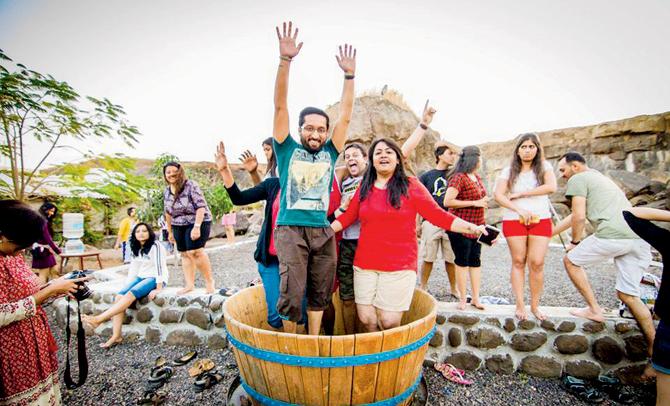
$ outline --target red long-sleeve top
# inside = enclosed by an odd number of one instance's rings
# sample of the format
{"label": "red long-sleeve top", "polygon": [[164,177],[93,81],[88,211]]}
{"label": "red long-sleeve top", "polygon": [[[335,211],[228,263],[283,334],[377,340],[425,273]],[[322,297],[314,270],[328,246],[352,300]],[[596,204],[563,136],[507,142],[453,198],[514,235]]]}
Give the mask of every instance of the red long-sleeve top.
{"label": "red long-sleeve top", "polygon": [[345,229],[358,218],[361,225],[361,230],[354,261],[354,265],[363,269],[381,271],[417,270],[418,249],[416,234],[416,213],[433,224],[450,231],[453,222],[456,217],[439,207],[425,187],[415,177],[409,177],[409,183],[408,196],[402,196],[400,209],[396,209],[391,206],[387,197],[387,190],[374,187],[363,202],[360,201],[360,187],[353,197],[345,213],[337,219]]}

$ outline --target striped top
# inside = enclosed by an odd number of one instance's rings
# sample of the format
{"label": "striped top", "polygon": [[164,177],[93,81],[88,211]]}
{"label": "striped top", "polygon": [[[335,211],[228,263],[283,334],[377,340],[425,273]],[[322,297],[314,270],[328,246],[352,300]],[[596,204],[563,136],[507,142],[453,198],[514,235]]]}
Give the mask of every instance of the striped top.
{"label": "striped top", "polygon": [[156,278],[156,283],[163,283],[167,284],[169,277],[165,249],[160,242],[156,241],[149,251],[148,255],[142,253],[138,256],[131,255],[131,261],[129,267],[127,280],[130,281],[136,277],[143,278]]}

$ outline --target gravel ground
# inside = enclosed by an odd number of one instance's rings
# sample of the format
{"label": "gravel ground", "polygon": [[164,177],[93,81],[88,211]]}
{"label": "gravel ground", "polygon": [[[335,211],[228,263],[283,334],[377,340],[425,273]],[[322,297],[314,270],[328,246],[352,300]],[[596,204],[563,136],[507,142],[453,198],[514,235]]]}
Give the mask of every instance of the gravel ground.
{"label": "gravel ground", "polygon": [[[84,386],[76,390],[63,389],[63,400],[66,405],[131,405],[142,394],[145,381],[155,358],[160,355],[170,359],[177,358],[188,350],[184,348],[149,344],[143,341],[129,342],[105,351],[97,346],[103,341],[98,337],[89,337],[87,341],[90,376]],[[429,384],[430,404],[437,405],[520,405],[524,404],[563,405],[576,405],[587,404],[564,392],[558,379],[541,379],[529,377],[524,374],[500,375],[481,370],[466,375],[476,383],[469,387],[462,387],[447,381],[430,368],[423,368]],[[169,393],[165,405],[224,405],[226,400],[227,389],[237,372],[234,359],[230,351],[214,351],[198,346],[199,358],[211,358],[226,377],[223,382],[200,394],[194,392],[192,380],[187,373],[188,367],[177,367],[174,375],[164,388]],[[215,272],[217,287],[241,286],[258,276],[253,258],[254,241],[209,253]],[[542,303],[547,306],[582,306],[582,300],[571,284],[563,268],[560,249],[551,249],[548,255],[545,276],[545,293]],[[509,280],[510,259],[506,246],[502,244],[484,251],[483,259],[482,295],[491,295],[511,299]],[[604,306],[613,307],[616,303],[614,284],[615,275],[612,263],[588,269],[589,278],[599,299]],[[449,300],[449,288],[443,264],[436,263],[428,290],[440,300]],[[636,404],[654,404],[654,386],[630,388],[638,398]],[[170,280],[173,285],[182,285],[182,273],[173,267]],[[63,332],[54,327],[54,333],[61,349],[65,348]],[[65,352],[59,351],[61,368],[63,368]],[[199,276],[196,286],[203,287],[203,282]],[[51,313],[52,325],[57,325]],[[615,404],[608,401],[603,404]]]}

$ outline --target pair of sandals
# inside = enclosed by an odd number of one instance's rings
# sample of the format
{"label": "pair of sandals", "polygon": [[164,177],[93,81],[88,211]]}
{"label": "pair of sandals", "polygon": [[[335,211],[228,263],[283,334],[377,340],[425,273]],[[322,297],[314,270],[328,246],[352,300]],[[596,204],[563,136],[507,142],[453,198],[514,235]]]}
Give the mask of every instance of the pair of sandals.
{"label": "pair of sandals", "polygon": [[212,387],[214,385],[222,381],[224,377],[219,371],[215,369],[215,365],[213,361],[209,359],[199,359],[189,370],[189,375],[195,378],[194,384],[196,392],[201,392]]}
{"label": "pair of sandals", "polygon": [[564,387],[573,395],[589,403],[602,403],[605,399],[603,392],[607,394],[610,399],[622,404],[630,404],[634,402],[634,396],[629,392],[623,389],[620,381],[616,378],[605,376],[600,376],[593,382],[598,389],[588,384],[583,380],[569,375],[564,377],[563,382]]}
{"label": "pair of sandals", "polygon": [[140,399],[138,399],[137,404],[142,405],[159,405],[163,403],[167,395],[165,391],[158,391],[174,374],[174,367],[185,365],[197,356],[197,351],[192,351],[179,358],[169,362],[162,356],[157,357],[151,370],[147,383],[146,389]]}
{"label": "pair of sandals", "polygon": [[468,386],[473,384],[474,382],[465,378],[465,371],[457,368],[451,364],[447,363],[434,363],[434,369],[441,373],[446,379],[450,381],[461,385]]}

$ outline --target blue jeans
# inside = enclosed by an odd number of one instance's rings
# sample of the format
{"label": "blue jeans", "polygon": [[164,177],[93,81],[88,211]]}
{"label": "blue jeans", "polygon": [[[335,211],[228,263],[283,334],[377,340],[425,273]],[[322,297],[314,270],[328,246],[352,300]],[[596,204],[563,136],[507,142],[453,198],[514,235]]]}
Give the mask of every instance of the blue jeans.
{"label": "blue jeans", "polygon": [[[279,288],[280,284],[279,269],[279,264],[277,263],[266,266],[259,262],[257,262],[258,270],[263,284],[268,312],[267,320],[269,325],[275,328],[280,328],[283,326],[281,318],[277,310],[277,304],[279,297]],[[306,322],[307,318],[306,311],[307,303],[306,296],[303,300],[302,313],[302,323]]]}
{"label": "blue jeans", "polygon": [[153,290],[156,288],[156,278],[144,278],[136,277],[128,283],[120,292],[119,290],[119,295],[124,295],[129,292],[133,294],[136,299],[140,299],[146,296]]}

